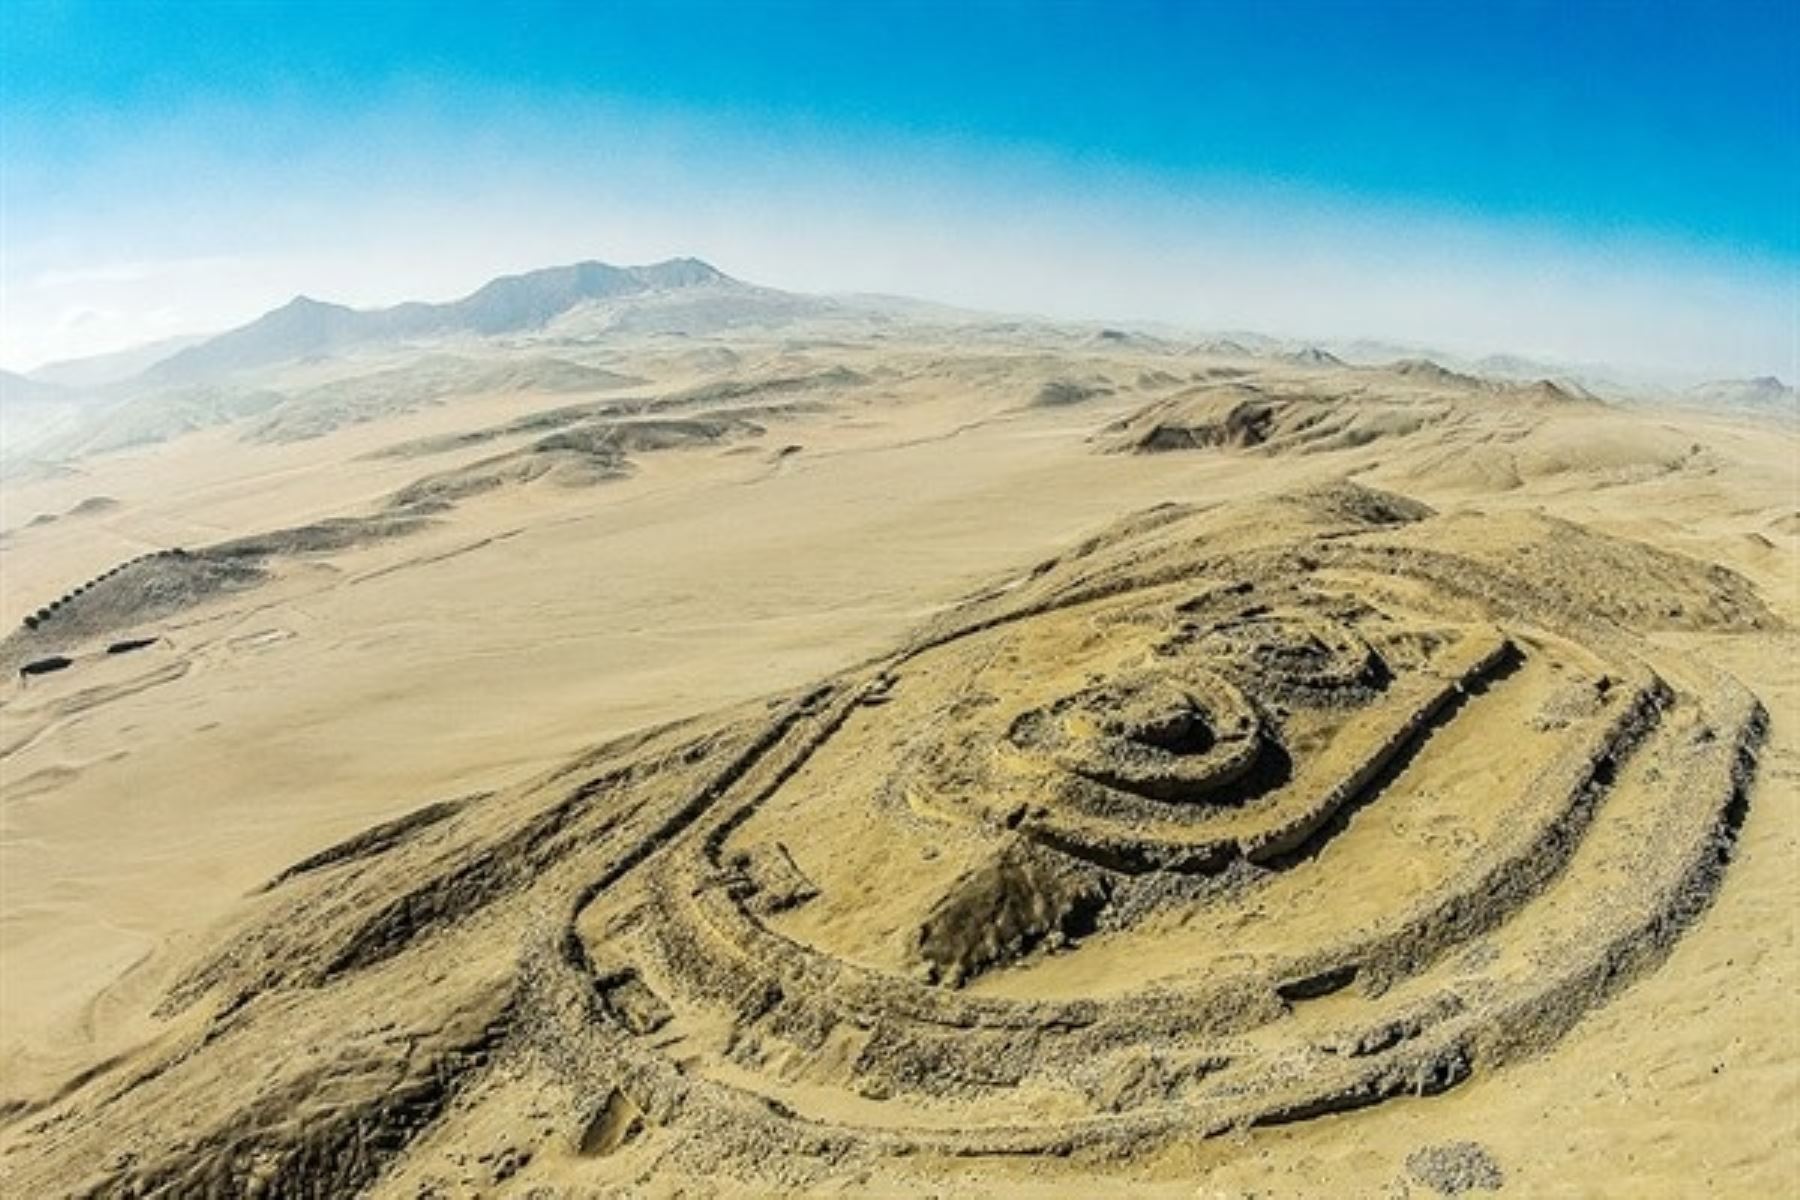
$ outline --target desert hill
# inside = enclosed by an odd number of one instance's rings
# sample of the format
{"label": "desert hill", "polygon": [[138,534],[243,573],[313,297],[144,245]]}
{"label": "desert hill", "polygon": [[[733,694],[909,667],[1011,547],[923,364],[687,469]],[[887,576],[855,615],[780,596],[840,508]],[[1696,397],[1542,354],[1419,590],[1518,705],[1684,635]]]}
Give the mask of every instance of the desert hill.
{"label": "desert hill", "polygon": [[19,451],[40,445],[81,422],[86,405],[81,391],[0,369],[0,459],[19,458]]}
{"label": "desert hill", "polygon": [[1711,381],[1688,389],[1683,398],[1708,409],[1741,409],[1790,419],[1800,416],[1800,405],[1795,389],[1772,375],[1749,379]]}
{"label": "desert hill", "polygon": [[151,342],[117,351],[47,363],[29,372],[32,379],[65,387],[97,388],[131,379],[175,353],[206,340],[209,335],[181,335]]}
{"label": "desert hill", "polygon": [[69,402],[74,397],[68,390],[58,385],[38,380],[12,372],[0,370],[0,402],[9,408],[57,404]]}

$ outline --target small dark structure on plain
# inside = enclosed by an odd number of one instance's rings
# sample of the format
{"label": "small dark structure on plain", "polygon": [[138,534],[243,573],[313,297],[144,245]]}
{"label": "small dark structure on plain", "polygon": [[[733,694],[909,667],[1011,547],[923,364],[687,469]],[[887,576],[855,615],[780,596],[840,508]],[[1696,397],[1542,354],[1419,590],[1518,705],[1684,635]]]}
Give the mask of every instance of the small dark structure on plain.
{"label": "small dark structure on plain", "polygon": [[121,640],[109,644],[106,649],[107,655],[117,655],[132,652],[155,644],[162,639],[155,637],[141,637]]}

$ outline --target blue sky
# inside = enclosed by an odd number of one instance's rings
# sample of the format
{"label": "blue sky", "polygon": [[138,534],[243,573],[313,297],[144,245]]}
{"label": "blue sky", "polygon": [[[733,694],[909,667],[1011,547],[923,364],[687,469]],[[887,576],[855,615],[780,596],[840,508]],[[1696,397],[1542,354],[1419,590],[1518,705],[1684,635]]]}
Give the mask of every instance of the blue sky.
{"label": "blue sky", "polygon": [[430,4],[11,0],[0,11],[0,201],[4,202],[0,361],[9,365],[247,318],[298,290],[367,303],[465,290],[488,273],[567,258],[702,253],[737,273],[784,286],[905,291],[955,302],[1331,336],[1364,335],[1688,368],[1793,373],[1800,216],[1800,6],[1790,4],[908,3]]}

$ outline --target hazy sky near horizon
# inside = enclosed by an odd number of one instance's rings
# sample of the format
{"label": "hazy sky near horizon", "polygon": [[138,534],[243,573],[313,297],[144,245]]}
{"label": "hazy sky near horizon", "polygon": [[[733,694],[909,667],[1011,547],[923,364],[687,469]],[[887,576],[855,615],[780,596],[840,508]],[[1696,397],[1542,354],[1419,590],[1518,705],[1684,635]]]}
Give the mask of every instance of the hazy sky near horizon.
{"label": "hazy sky near horizon", "polygon": [[584,258],[633,263],[692,253],[743,279],[799,290],[899,292],[974,307],[1328,338],[1375,337],[1470,353],[1511,352],[1714,374],[1800,374],[1800,8],[1790,3],[1074,3],[544,3],[11,0],[0,8],[0,365],[16,368],[244,322],[300,293],[364,306],[462,295],[493,275]]}

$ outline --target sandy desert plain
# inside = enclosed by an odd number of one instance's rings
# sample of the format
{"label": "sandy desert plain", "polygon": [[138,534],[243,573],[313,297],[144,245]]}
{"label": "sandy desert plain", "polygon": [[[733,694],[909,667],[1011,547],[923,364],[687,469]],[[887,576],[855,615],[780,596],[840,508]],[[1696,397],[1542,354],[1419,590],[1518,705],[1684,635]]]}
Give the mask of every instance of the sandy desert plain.
{"label": "sandy desert plain", "polygon": [[11,418],[38,420],[39,452],[8,467],[0,505],[0,1191],[13,1196],[938,1195],[1761,1197],[1792,1194],[1800,1177],[1800,1048],[1796,1044],[1800,711],[1800,436],[1791,389],[1760,405],[1591,394],[1577,382],[1393,354],[992,318],[888,300],[793,297],[680,262],[634,271],[579,267],[500,281],[462,303],[359,313],[304,300],[122,380],[35,386]]}

